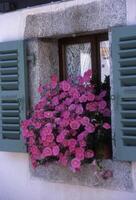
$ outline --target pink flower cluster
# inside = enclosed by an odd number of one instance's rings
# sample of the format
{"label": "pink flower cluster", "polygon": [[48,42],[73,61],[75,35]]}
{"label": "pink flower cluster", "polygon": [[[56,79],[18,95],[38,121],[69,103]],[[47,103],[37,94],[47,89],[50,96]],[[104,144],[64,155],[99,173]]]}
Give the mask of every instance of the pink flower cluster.
{"label": "pink flower cluster", "polygon": [[56,76],[51,77],[51,82],[43,86],[40,85],[38,90],[41,95],[39,102],[35,106],[34,111],[30,119],[25,120],[22,122],[22,126],[23,136],[25,139],[32,162],[33,166],[44,165],[48,162],[56,161],[60,164],[64,166],[69,166],[74,172],[80,169],[81,165],[86,162],[92,162],[95,156],[95,153],[89,141],[93,134],[99,130],[106,131],[110,128],[110,124],[105,119],[110,116],[110,111],[108,107],[107,103],[104,99],[106,95],[106,91],[102,91],[97,95],[95,89],[91,82],[91,72],[90,70],[85,73],[83,77],[78,77],[78,83],[75,84],[70,81],[63,81],[59,83]]}

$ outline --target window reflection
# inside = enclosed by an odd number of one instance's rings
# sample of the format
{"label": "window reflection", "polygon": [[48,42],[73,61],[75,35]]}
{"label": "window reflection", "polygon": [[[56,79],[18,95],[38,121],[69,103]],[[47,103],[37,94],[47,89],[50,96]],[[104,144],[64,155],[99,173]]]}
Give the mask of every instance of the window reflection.
{"label": "window reflection", "polygon": [[109,76],[110,74],[110,69],[109,54],[109,41],[103,41],[101,42],[100,43],[100,54],[101,68],[101,82],[103,83],[105,79],[105,76]]}
{"label": "window reflection", "polygon": [[66,48],[66,64],[67,76],[72,78],[73,79],[79,75],[83,75],[85,71],[92,68],[91,59],[91,43],[80,43],[82,44],[77,44],[67,45]]}

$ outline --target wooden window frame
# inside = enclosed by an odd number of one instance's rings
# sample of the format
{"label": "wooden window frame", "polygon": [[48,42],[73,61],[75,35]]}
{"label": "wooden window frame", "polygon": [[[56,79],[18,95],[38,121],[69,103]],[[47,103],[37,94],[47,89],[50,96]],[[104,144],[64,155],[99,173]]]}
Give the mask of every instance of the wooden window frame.
{"label": "wooden window frame", "polygon": [[92,51],[91,52],[92,68],[92,72],[94,76],[93,77],[95,81],[95,83],[99,86],[101,82],[101,68],[100,51],[100,42],[107,40],[108,40],[108,33],[106,32],[102,33],[95,34],[89,35],[88,35],[73,37],[68,37],[60,39],[59,40],[58,44],[59,50],[59,75],[60,81],[67,79],[66,61],[66,46],[68,45],[86,43],[90,42],[91,43],[91,47]]}

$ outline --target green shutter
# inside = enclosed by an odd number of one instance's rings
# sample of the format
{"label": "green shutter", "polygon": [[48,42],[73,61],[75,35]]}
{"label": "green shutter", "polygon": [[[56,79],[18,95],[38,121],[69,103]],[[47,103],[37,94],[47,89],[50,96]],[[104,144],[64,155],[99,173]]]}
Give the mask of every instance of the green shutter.
{"label": "green shutter", "polygon": [[26,112],[28,103],[27,92],[27,79],[26,64],[25,45],[24,41],[13,41],[11,42],[6,42],[0,43],[0,151],[21,152],[25,152],[26,150],[21,134],[20,123],[26,116]]}
{"label": "green shutter", "polygon": [[113,76],[113,90],[115,98],[114,105],[114,111],[115,135],[116,149],[116,153],[117,159],[131,161],[136,160],[136,26],[128,26],[124,27],[116,27],[112,29],[112,60],[113,66],[112,64]]}

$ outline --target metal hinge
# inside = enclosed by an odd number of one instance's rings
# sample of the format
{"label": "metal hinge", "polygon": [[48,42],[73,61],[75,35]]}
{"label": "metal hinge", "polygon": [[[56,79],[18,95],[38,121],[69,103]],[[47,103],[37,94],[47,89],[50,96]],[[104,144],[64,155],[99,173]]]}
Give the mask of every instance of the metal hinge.
{"label": "metal hinge", "polygon": [[116,148],[116,143],[115,132],[112,138],[112,142],[115,148]]}

